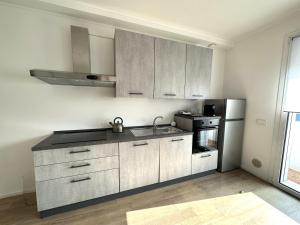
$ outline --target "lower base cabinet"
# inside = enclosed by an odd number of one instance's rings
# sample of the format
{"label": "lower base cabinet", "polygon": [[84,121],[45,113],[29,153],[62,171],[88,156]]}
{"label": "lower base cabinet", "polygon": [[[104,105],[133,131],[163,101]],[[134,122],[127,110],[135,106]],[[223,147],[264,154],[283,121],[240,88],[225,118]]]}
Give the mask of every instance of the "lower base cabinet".
{"label": "lower base cabinet", "polygon": [[120,163],[120,191],[124,191],[156,183],[158,183],[159,179],[159,139],[154,139],[152,140],[147,140],[128,142],[119,143]]}
{"label": "lower base cabinet", "polygon": [[218,160],[218,152],[217,150],[213,150],[213,151],[204,152],[195,154],[192,155],[192,174],[195,174],[208,171],[213,170],[217,168]]}
{"label": "lower base cabinet", "polygon": [[160,139],[160,182],[162,182],[182,177],[186,176],[191,175],[191,167],[192,145],[192,135],[186,135],[184,136],[180,136],[168,138],[164,138]]}
{"label": "lower base cabinet", "polygon": [[119,169],[112,169],[109,170],[92,173],[57,179],[49,180],[48,181],[36,182],[36,187],[38,206],[38,211],[41,211],[57,207],[79,202],[112,194],[119,192]]}
{"label": "lower base cabinet", "polygon": [[183,135],[171,137],[124,142],[100,145],[61,149],[35,152],[35,166],[36,188],[38,211],[47,211],[55,208],[85,201],[157,183],[191,175],[193,162],[193,173],[198,173],[213,169],[217,166],[211,159],[217,160],[217,152],[209,156],[197,154],[192,156],[192,135]]}

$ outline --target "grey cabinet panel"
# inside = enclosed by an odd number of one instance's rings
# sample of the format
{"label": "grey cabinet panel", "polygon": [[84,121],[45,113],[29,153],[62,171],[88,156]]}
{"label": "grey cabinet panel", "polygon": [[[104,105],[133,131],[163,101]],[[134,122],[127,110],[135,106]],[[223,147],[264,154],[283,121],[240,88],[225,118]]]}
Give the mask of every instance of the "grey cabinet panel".
{"label": "grey cabinet panel", "polygon": [[192,148],[192,135],[187,136],[181,136],[168,138],[164,138],[160,140],[160,182],[161,182],[177,178],[186,176],[191,175]]}
{"label": "grey cabinet panel", "polygon": [[108,157],[92,159],[79,161],[62,163],[42,166],[35,167],[35,177],[36,181],[43,181],[53,179],[77,175],[94,172],[106,170],[119,168],[119,157],[117,156],[111,156],[113,157]]}
{"label": "grey cabinet panel", "polygon": [[38,211],[46,210],[49,209],[78,202],[87,200],[111,194],[119,192],[119,173],[118,169],[109,170],[70,177],[69,177],[45,181],[40,182],[36,182],[36,186]]}
{"label": "grey cabinet panel", "polygon": [[58,149],[54,149],[39,151],[35,151],[33,152],[34,156],[34,165],[37,166],[59,163],[89,159],[103,157],[118,155],[118,145],[117,143],[114,143],[110,144],[105,144],[85,146],[74,147]]}
{"label": "grey cabinet panel", "polygon": [[117,81],[116,86],[116,97],[144,97],[153,98],[154,82],[154,38],[146,35],[139,34],[117,29],[115,33],[115,61]]}
{"label": "grey cabinet panel", "polygon": [[206,152],[195,154],[192,155],[192,174],[200,173],[203,172],[211,170],[217,169],[218,157],[218,152],[217,150],[213,150],[215,151]]}
{"label": "grey cabinet panel", "polygon": [[187,50],[186,73],[185,97],[185,99],[200,99],[208,97],[210,88],[211,75],[212,65],[212,60],[213,50],[208,48],[201,47],[192,45],[187,45]]}
{"label": "grey cabinet panel", "polygon": [[163,39],[156,38],[155,41],[155,85],[154,98],[184,98],[185,75],[186,55],[186,44],[181,43]]}
{"label": "grey cabinet panel", "polygon": [[120,191],[123,191],[143,186],[149,185],[154,183],[158,183],[159,177],[159,139],[152,140],[144,140],[140,141],[128,142],[119,143],[120,157]]}

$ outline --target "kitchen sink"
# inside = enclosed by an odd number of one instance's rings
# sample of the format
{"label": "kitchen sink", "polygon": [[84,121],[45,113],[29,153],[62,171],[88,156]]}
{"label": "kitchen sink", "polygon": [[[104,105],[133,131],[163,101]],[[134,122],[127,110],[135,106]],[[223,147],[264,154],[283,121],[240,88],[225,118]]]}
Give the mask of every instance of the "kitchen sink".
{"label": "kitchen sink", "polygon": [[164,127],[159,127],[153,128],[155,127],[140,128],[136,128],[130,129],[131,133],[135,136],[137,137],[146,136],[157,135],[164,134],[168,134],[179,133],[183,132],[183,131],[175,127],[169,126],[162,126]]}

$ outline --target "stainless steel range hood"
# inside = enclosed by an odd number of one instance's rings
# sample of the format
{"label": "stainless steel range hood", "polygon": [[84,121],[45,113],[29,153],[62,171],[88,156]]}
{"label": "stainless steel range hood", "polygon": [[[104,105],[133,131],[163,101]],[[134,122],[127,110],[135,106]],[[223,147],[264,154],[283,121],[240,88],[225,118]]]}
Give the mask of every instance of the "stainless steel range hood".
{"label": "stainless steel range hood", "polygon": [[89,38],[88,29],[83,27],[71,26],[72,57],[73,63],[73,72],[49,70],[35,69],[30,70],[30,75],[37,78],[50,84],[59,85],[87,86],[100,87],[114,87],[116,82],[116,76],[112,75],[96,74],[91,74],[90,53],[90,45]]}

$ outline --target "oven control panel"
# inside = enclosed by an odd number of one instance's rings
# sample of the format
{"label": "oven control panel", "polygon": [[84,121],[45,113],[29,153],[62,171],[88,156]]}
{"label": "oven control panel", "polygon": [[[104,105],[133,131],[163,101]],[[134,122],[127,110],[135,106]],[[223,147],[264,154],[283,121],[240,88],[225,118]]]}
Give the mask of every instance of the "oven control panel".
{"label": "oven control panel", "polygon": [[218,117],[219,118],[205,117],[200,117],[196,119],[194,119],[194,126],[197,127],[201,128],[202,127],[219,126],[220,122],[220,118]]}

